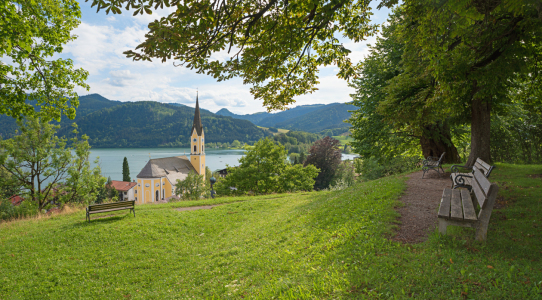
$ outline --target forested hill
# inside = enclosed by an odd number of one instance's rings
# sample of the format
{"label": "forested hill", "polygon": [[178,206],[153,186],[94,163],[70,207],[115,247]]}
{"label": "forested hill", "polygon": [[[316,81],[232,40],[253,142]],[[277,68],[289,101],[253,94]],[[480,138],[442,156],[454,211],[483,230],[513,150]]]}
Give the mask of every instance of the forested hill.
{"label": "forested hill", "polygon": [[[189,136],[193,121],[194,113],[194,108],[182,105],[174,105],[155,102],[129,102],[111,101],[97,94],[79,97],[80,104],[74,121],[63,117],[59,134],[69,136],[72,130],[71,123],[77,122],[80,134],[88,134],[91,146],[98,148],[135,147],[174,147],[189,146]],[[269,134],[248,121],[216,115],[201,108],[201,116],[207,142],[232,142],[236,140],[243,142],[254,142]],[[14,135],[17,128],[15,119],[0,114],[0,133],[3,139],[10,138]]]}
{"label": "forested hill", "polygon": [[334,104],[330,104],[313,111],[307,113],[295,118],[291,118],[282,122],[276,123],[274,127],[294,130],[298,130],[310,132],[320,132],[326,129],[332,129],[352,126],[348,123],[343,121],[349,119],[351,114],[348,110],[353,110],[356,108],[351,105],[343,103],[336,103]]}
{"label": "forested hill", "polygon": [[[98,94],[89,94],[91,95],[79,96],[79,105],[76,111],[75,121],[95,111],[102,109],[110,108],[125,103],[118,101],[110,100]],[[5,139],[13,137],[17,129],[17,125],[15,120],[11,117],[0,114],[0,135]],[[60,125],[65,126],[74,122],[74,120],[71,120],[64,116],[63,116]],[[33,101],[28,101],[29,104],[33,104]],[[39,106],[35,109],[39,110]]]}
{"label": "forested hill", "polygon": [[347,104],[336,103],[326,105],[324,104],[306,105],[298,106],[292,109],[272,114],[263,112],[247,115],[239,115],[232,113],[226,109],[222,109],[216,114],[227,116],[231,116],[232,118],[248,120],[259,126],[268,127],[274,127],[295,130],[300,130],[310,132],[320,132],[325,129],[348,128],[350,124],[342,122],[350,117],[348,110],[355,109]]}
{"label": "forested hill", "polygon": [[[147,101],[141,101],[127,103],[110,108],[97,111],[82,117],[77,120],[79,131],[88,135],[90,144],[97,148],[120,147],[178,147],[189,146],[189,137],[194,115],[194,108],[183,106],[179,106]],[[204,129],[206,142],[231,142],[235,140],[242,142],[255,142],[267,134],[249,121],[235,119],[216,115],[207,111],[201,110],[201,116]],[[59,134],[68,136],[71,128],[63,126]]]}

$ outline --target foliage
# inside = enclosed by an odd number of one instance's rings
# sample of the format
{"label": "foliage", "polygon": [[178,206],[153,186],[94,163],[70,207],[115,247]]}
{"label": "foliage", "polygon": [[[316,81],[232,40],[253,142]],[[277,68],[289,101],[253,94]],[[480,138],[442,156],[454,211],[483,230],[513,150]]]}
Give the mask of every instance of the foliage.
{"label": "foliage", "polygon": [[411,55],[422,54],[427,65],[426,70],[434,77],[437,90],[434,99],[448,110],[450,115],[461,117],[471,125],[471,152],[467,164],[472,165],[478,156],[489,162],[491,158],[490,137],[490,115],[502,110],[504,105],[511,103],[511,91],[517,84],[518,77],[534,79],[533,66],[538,64],[542,41],[542,22],[539,4],[529,0],[481,1],[436,3],[428,0],[405,2],[405,22],[402,28],[409,36],[407,40]]}
{"label": "foliage", "polygon": [[125,157],[124,156],[122,171],[123,177],[123,181],[128,182],[132,181],[131,180],[130,176],[130,172],[127,158]]}
{"label": "foliage", "polygon": [[[0,5],[0,35],[2,39],[0,46],[0,80],[0,114],[11,116],[20,120],[25,116],[60,120],[63,114],[72,119],[75,117],[75,108],[78,104],[77,94],[74,90],[76,85],[89,89],[84,82],[89,73],[82,69],[74,69],[72,60],[59,58],[53,59],[56,54],[62,52],[63,46],[77,37],[70,32],[79,25],[81,15],[78,2],[74,0],[49,0],[47,1],[3,1]],[[39,107],[39,113],[28,101],[29,99],[36,102]]]}
{"label": "foliage", "polygon": [[[178,8],[167,16],[150,23],[146,39],[133,50],[123,52],[135,60],[149,61],[154,58],[164,62],[172,58],[179,63],[198,72],[211,75],[220,81],[229,79],[235,76],[242,77],[245,84],[252,84],[251,92],[256,99],[263,100],[263,104],[268,110],[281,109],[294,102],[294,97],[315,91],[318,80],[317,72],[320,66],[336,65],[339,70],[337,77],[347,79],[356,76],[357,66],[353,64],[348,56],[350,52],[336,37],[341,34],[357,43],[376,31],[377,26],[370,24],[370,14],[369,1],[335,1],[325,2],[314,0],[271,1],[257,2],[247,0],[233,1],[195,1],[187,2],[163,0],[92,0],[92,6],[117,14],[121,12],[121,8],[135,8],[134,14],[151,14],[153,9],[174,6]],[[215,60],[211,55],[226,50],[232,56],[225,60]]]}
{"label": "foliage", "polygon": [[305,161],[304,166],[313,165],[320,170],[320,172],[315,180],[315,189],[324,189],[328,187],[334,178],[336,171],[341,161],[341,152],[339,148],[340,142],[337,140],[330,137],[325,137],[317,141],[316,141],[309,151],[308,157]]}
{"label": "foliage", "polygon": [[278,131],[278,129],[273,127],[269,127],[268,129],[270,132],[277,133]]}
{"label": "foliage", "polygon": [[239,159],[240,166],[233,168],[228,166],[228,174],[225,178],[218,181],[215,186],[218,195],[243,194],[250,192],[254,194],[264,194],[287,191],[291,192],[299,190],[311,190],[314,183],[313,179],[319,171],[315,168],[304,168],[300,166],[293,166],[286,163],[287,159],[287,154],[284,146],[275,143],[271,140],[266,138],[257,142],[252,149],[247,150],[242,158]]}
{"label": "foliage", "polygon": [[355,169],[354,162],[350,160],[345,160],[340,163],[336,171],[330,188],[335,188],[335,190],[340,189],[336,187],[340,186],[342,190],[347,187],[352,186],[355,182]]}
{"label": "foliage", "polygon": [[379,178],[388,176],[396,174],[399,174],[417,169],[419,169],[421,166],[422,157],[414,156],[396,156],[383,164],[374,158],[370,158],[362,160],[360,159],[358,164],[356,164],[356,172],[360,174],[362,180],[374,180]]}
{"label": "foliage", "polygon": [[[424,243],[406,245],[391,239],[396,226],[398,200],[405,188],[405,177],[395,176],[357,184],[344,191],[283,194],[252,197],[221,197],[213,200],[193,201],[137,206],[135,219],[128,211],[113,212],[114,216],[85,223],[84,211],[38,220],[22,221],[0,224],[0,270],[0,294],[6,299],[77,298],[133,298],[158,299],[171,298],[172,292],[177,291],[187,298],[250,299],[402,299],[407,298],[430,299],[534,299],[542,293],[542,263],[539,252],[542,247],[541,214],[539,179],[532,176],[541,173],[542,165],[525,166],[499,164],[491,177],[500,186],[499,195],[505,205],[493,211],[486,244],[473,242],[473,229],[448,227],[448,236],[440,236],[434,231]],[[223,204],[210,210],[178,212],[174,208]],[[429,214],[436,217],[436,210]]]}
{"label": "foliage", "polygon": [[7,199],[13,196],[18,194],[20,190],[20,188],[16,186],[11,184],[12,180],[12,176],[1,164],[0,166],[0,199]]}
{"label": "foliage", "polygon": [[177,180],[175,187],[175,194],[181,198],[179,199],[190,200],[199,200],[203,197],[208,197],[210,186],[206,184],[205,180],[203,175],[199,175],[193,171],[190,171],[186,178],[183,180]]}
{"label": "foliage", "polygon": [[318,134],[310,133],[299,131],[288,131],[287,133],[283,133],[279,134],[273,136],[273,139],[278,143],[282,144],[285,148],[289,154],[307,152],[314,142],[322,137]]}
{"label": "foliage", "polygon": [[81,141],[77,139],[77,131],[73,130],[75,137],[71,139],[72,147],[66,148],[67,139],[55,136],[57,127],[37,118],[32,118],[25,121],[18,121],[22,133],[12,139],[0,141],[0,163],[11,176],[9,184],[22,187],[22,194],[30,201],[35,202],[40,210],[48,207],[53,204],[68,202],[79,202],[88,203],[92,201],[96,191],[106,180],[101,177],[99,166],[91,170],[88,158],[90,153],[86,135],[82,135]]}
{"label": "foliage", "polygon": [[0,199],[0,220],[8,220],[22,218],[30,217],[36,215],[38,211],[37,207],[36,202],[28,201],[22,201],[20,205],[16,206],[12,205],[11,201],[7,199]]}

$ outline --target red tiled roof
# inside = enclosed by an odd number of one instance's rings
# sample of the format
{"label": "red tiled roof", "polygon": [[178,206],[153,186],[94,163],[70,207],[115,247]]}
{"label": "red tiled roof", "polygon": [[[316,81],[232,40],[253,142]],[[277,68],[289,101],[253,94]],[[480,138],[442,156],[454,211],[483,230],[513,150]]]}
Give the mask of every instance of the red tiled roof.
{"label": "red tiled roof", "polygon": [[15,195],[11,197],[10,200],[12,204],[12,205],[17,206],[21,204],[21,203],[24,199],[18,195]]}
{"label": "red tiled roof", "polygon": [[112,180],[111,186],[117,190],[120,191],[127,191],[137,185],[137,183],[135,182],[128,182]]}

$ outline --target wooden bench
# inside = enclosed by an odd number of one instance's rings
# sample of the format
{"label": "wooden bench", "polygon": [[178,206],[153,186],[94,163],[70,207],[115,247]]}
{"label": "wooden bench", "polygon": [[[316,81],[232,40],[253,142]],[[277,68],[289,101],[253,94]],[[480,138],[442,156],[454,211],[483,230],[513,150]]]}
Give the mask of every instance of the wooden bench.
{"label": "wooden bench", "polygon": [[444,189],[438,213],[439,227],[440,234],[446,234],[446,229],[448,225],[476,228],[475,239],[478,241],[484,241],[486,238],[488,225],[498,191],[498,187],[495,183],[491,183],[480,170],[475,168],[472,183],[472,194],[480,208],[477,216],[471,194],[467,189],[452,189],[448,188]]}
{"label": "wooden bench", "polygon": [[[464,187],[470,190],[473,188],[471,183],[475,169],[479,170],[483,173],[486,178],[489,178],[490,174],[494,167],[488,164],[478,157],[473,167],[469,167],[460,165],[453,165],[451,168],[451,175],[450,177],[452,181],[452,190],[460,187]],[[464,171],[467,170],[469,171],[463,173],[460,171]]]}
{"label": "wooden bench", "polygon": [[438,160],[436,160],[436,157],[432,157],[430,156],[426,158],[423,162],[422,170],[423,172],[422,178],[424,178],[425,173],[429,171],[430,170],[435,170],[440,176],[440,170],[442,170],[443,174],[445,173],[441,166],[442,164],[443,158],[446,152],[443,152]]}
{"label": "wooden bench", "polygon": [[135,200],[131,200],[133,201],[125,201],[110,203],[99,204],[89,205],[86,210],[86,217],[90,222],[90,216],[91,214],[107,212],[122,210],[130,209],[133,213],[135,218]]}

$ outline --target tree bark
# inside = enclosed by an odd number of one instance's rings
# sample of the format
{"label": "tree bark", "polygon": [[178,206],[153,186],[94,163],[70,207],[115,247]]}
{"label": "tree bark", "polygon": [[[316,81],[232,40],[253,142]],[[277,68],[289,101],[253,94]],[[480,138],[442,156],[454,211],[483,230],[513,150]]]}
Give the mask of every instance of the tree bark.
{"label": "tree bark", "polygon": [[428,156],[435,157],[439,158],[443,152],[447,152],[446,153],[443,159],[443,163],[460,163],[461,161],[457,149],[451,140],[451,135],[449,127],[440,123],[429,125],[424,127],[424,135],[420,138],[420,142],[422,150],[423,157],[427,158]]}
{"label": "tree bark", "polygon": [[471,151],[466,166],[473,166],[478,157],[488,163],[492,163],[490,152],[490,118],[491,106],[489,100],[485,101],[481,99],[474,98],[472,102],[471,107]]}

